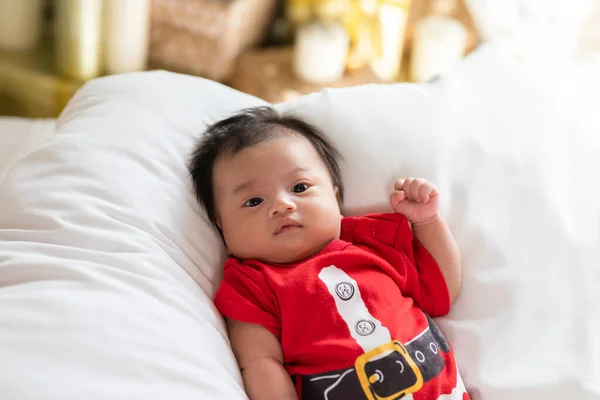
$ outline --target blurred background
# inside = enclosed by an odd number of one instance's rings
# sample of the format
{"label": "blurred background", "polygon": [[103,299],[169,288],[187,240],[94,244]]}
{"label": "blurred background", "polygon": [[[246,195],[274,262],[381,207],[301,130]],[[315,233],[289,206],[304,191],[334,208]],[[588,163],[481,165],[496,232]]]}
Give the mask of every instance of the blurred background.
{"label": "blurred background", "polygon": [[327,87],[337,87],[386,82],[425,82],[444,74],[481,45],[493,46],[518,62],[529,62],[541,71],[564,62],[578,62],[600,57],[600,0],[0,0],[0,114],[30,117],[56,117],[76,90],[88,80],[106,75],[156,69],[163,69],[212,79],[271,102],[283,101]]}

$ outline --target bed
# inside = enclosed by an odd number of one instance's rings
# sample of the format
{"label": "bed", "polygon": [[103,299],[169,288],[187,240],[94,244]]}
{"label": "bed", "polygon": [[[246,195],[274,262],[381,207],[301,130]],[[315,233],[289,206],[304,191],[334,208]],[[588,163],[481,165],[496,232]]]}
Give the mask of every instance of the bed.
{"label": "bed", "polygon": [[[185,166],[189,150],[206,125],[243,108],[265,102],[207,80],[160,71],[106,77],[89,82],[77,93],[57,121],[1,120],[0,129],[2,147],[0,205],[0,399],[76,398],[95,399],[245,399],[243,387],[222,321],[211,301],[220,280],[224,248],[191,193]],[[599,400],[600,396],[600,192],[596,182],[600,164],[600,125],[591,105],[600,104],[595,80],[576,86],[577,73],[564,86],[547,84],[485,46],[440,80],[424,84],[373,85],[324,91],[275,106],[281,111],[295,113],[324,130],[341,150],[347,197],[343,210],[347,215],[386,210],[387,194],[395,178],[419,175],[436,182],[443,194],[442,209],[460,246],[464,272],[462,294],[449,315],[437,321],[454,347],[464,381],[473,399],[498,400],[566,399]]]}

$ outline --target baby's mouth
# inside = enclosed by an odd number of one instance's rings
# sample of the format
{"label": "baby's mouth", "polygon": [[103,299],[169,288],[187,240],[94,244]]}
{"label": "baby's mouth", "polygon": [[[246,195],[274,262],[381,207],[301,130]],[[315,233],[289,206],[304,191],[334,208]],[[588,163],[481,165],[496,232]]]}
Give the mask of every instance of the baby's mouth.
{"label": "baby's mouth", "polygon": [[301,227],[300,223],[292,219],[288,218],[281,220],[274,232],[273,234],[276,235],[290,231],[290,230],[294,230]]}

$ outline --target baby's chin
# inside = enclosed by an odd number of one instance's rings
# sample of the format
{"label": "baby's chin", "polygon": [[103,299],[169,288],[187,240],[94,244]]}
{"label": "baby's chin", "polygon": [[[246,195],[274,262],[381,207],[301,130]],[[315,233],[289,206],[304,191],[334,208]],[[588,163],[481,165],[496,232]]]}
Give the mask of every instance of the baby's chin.
{"label": "baby's chin", "polygon": [[287,264],[296,264],[312,257],[321,251],[331,240],[329,240],[323,243],[315,243],[310,245],[296,246],[288,248],[283,248],[279,247],[277,251],[259,254],[248,254],[248,256],[242,259],[249,260],[254,260],[270,264],[276,264],[284,266]]}

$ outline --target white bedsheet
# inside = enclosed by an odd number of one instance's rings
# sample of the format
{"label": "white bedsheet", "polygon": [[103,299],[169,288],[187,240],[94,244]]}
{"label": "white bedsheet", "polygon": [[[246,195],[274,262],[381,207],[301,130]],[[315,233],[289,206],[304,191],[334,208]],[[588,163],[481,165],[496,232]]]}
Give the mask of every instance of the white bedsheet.
{"label": "white bedsheet", "polygon": [[2,117],[0,120],[0,182],[3,180],[8,170],[19,160],[50,138],[55,130],[55,120],[51,119],[30,119],[14,117]]}

